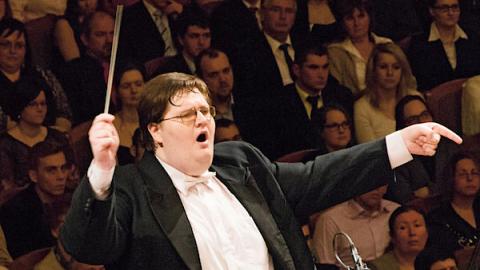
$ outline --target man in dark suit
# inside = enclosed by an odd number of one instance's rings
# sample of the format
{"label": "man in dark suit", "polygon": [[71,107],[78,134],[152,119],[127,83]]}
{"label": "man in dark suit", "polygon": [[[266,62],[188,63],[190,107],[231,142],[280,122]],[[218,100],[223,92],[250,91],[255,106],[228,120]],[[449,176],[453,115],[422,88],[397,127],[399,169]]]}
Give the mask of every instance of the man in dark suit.
{"label": "man in dark suit", "polygon": [[144,63],[159,57],[168,56],[174,56],[176,52],[173,29],[174,29],[174,18],[183,12],[183,5],[173,0],[142,0],[125,9],[122,19],[122,24],[119,39],[118,58],[124,61],[133,60]]}
{"label": "man in dark suit", "polygon": [[102,112],[105,99],[107,76],[108,78],[110,55],[112,46],[114,26],[114,20],[112,16],[102,11],[98,11],[86,18],[86,27],[83,28],[81,38],[85,46],[85,53],[80,57],[65,63],[59,71],[59,78],[67,95],[73,116],[73,126],[86,121],[91,120],[98,114]]}
{"label": "man in dark suit", "polygon": [[179,72],[194,75],[196,71],[194,60],[202,51],[210,47],[211,41],[211,33],[208,19],[201,15],[189,12],[185,12],[177,19],[176,26],[176,31],[179,44],[181,48],[181,52],[175,56],[165,59],[165,63],[160,66],[152,77],[161,74],[171,72]]}
{"label": "man in dark suit", "polygon": [[79,261],[96,264],[108,264],[121,269],[313,269],[313,262],[295,217],[304,218],[317,211],[384,184],[381,179],[393,178],[393,169],[411,159],[411,153],[433,155],[441,134],[460,142],[460,138],[444,127],[434,123],[412,126],[380,140],[318,158],[313,162],[305,164],[272,163],[255,148],[243,142],[225,142],[213,146],[215,109],[208,104],[208,90],[204,82],[190,75],[171,73],[158,76],[147,84],[139,108],[140,124],[148,150],[138,167],[132,165],[115,169],[115,155],[120,141],[112,123],[113,116],[104,114],[97,117],[89,133],[94,156],[88,175],[78,187],[60,237],[65,249]]}
{"label": "man in dark suit", "polygon": [[279,126],[282,128],[276,132],[277,144],[284,146],[277,151],[277,156],[300,150],[312,148],[319,148],[322,144],[318,128],[321,123],[319,123],[318,112],[322,106],[333,103],[340,105],[352,116],[353,108],[353,96],[350,90],[340,85],[336,79],[329,75],[328,66],[329,62],[326,48],[322,46],[315,46],[313,45],[299,50],[296,56],[294,64],[292,68],[296,78],[295,83],[288,85],[278,94],[277,116],[276,120],[280,121]]}

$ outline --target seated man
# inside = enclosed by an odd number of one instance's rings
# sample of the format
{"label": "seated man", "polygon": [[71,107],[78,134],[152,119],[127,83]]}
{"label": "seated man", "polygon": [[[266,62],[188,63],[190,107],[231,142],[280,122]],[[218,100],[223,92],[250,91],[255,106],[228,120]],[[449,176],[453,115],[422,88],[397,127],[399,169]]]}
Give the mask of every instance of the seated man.
{"label": "seated man", "polygon": [[235,123],[231,120],[224,118],[215,121],[216,126],[215,131],[215,143],[217,143],[227,141],[236,141],[241,140],[241,137],[238,128]]}
{"label": "seated man", "polygon": [[194,59],[205,49],[209,48],[211,43],[211,36],[209,22],[207,19],[200,15],[189,12],[184,12],[177,20],[176,25],[178,42],[181,47],[181,51],[177,55],[166,58],[164,63],[155,71],[153,77],[159,74],[171,72],[180,72],[188,74],[196,74],[196,69]]}
{"label": "seated man", "polygon": [[[371,191],[344,202],[333,207],[320,214],[315,225],[315,230],[313,236],[313,247],[315,256],[320,264],[339,265],[335,257],[335,252],[332,247],[333,240],[337,233],[343,232],[349,235],[358,249],[359,253],[364,261],[371,261],[381,256],[388,245],[390,241],[388,226],[388,221],[392,212],[400,205],[387,200],[382,199],[387,189],[387,184]],[[336,251],[340,258],[348,265],[353,265],[350,255],[350,246],[338,236]]]}
{"label": "seated man", "polygon": [[0,208],[0,220],[8,245],[8,249],[13,259],[30,251],[54,245],[54,240],[51,235],[49,226],[46,222],[44,208],[44,204],[50,204],[64,195],[66,179],[69,167],[62,148],[58,145],[54,143],[45,141],[34,146],[31,151],[29,176],[33,183],[28,188],[17,195]]}

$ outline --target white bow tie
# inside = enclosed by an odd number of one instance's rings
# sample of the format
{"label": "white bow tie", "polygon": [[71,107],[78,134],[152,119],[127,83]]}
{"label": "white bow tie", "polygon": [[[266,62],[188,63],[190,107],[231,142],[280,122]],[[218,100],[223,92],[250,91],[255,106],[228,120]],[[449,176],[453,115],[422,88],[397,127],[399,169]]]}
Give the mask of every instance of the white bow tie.
{"label": "white bow tie", "polygon": [[213,172],[208,171],[199,176],[194,177],[192,176],[186,175],[184,181],[185,179],[185,187],[188,192],[190,189],[198,184],[202,183],[207,184],[209,180],[213,178],[216,174],[217,173]]}

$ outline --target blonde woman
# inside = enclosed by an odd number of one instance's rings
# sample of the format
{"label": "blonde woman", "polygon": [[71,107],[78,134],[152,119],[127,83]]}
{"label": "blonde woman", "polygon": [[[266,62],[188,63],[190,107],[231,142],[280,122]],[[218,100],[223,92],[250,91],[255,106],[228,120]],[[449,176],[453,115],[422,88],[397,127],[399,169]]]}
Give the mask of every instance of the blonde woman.
{"label": "blonde woman", "polygon": [[411,86],[415,86],[415,79],[412,74],[410,67],[405,55],[400,47],[392,43],[378,44],[372,52],[366,67],[366,88],[363,96],[354,103],[354,121],[357,139],[358,143],[362,143],[376,139],[395,131],[395,107],[398,101],[406,95],[422,95]]}

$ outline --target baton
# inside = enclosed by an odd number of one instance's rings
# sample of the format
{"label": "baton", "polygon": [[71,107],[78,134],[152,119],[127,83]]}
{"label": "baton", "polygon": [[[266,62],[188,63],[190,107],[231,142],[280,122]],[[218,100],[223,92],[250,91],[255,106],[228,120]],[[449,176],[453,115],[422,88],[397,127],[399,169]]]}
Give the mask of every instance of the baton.
{"label": "baton", "polygon": [[119,39],[121,22],[122,18],[123,10],[123,5],[118,5],[116,11],[114,30],[114,32],[110,62],[108,78],[106,95],[104,109],[104,113],[108,113],[109,112],[109,108],[112,88],[114,72],[115,70],[115,63],[118,44]]}

